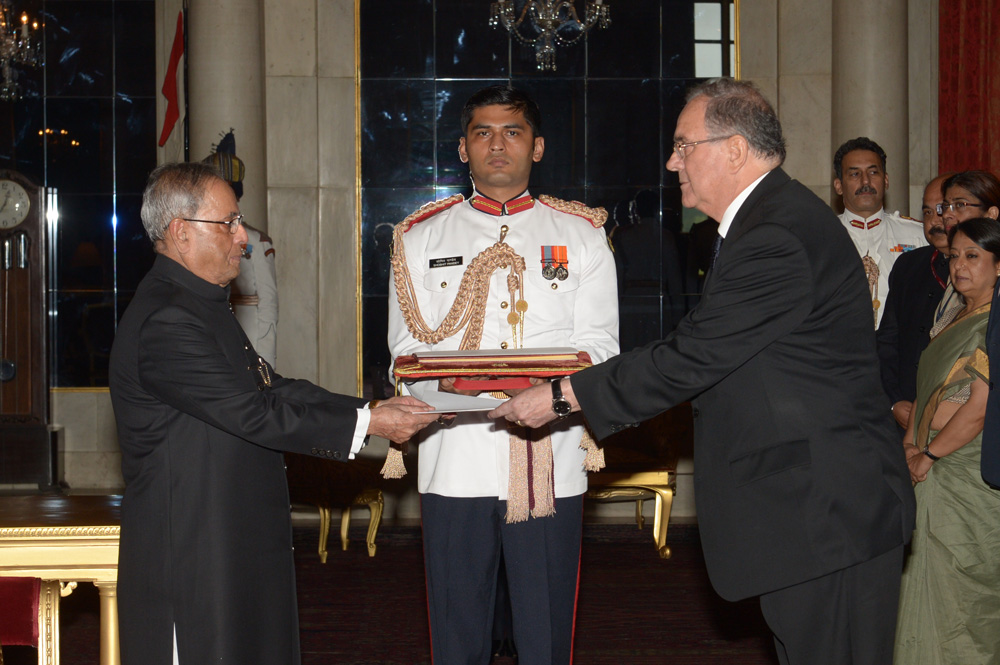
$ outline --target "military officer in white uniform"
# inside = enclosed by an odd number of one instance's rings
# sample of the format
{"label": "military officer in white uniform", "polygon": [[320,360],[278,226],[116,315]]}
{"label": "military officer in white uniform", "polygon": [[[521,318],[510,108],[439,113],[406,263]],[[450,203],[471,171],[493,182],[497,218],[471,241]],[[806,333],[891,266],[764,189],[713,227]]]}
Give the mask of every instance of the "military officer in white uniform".
{"label": "military officer in white uniform", "polygon": [[[276,366],[278,310],[278,292],[276,280],[275,251],[271,239],[264,233],[244,223],[248,238],[240,263],[240,274],[231,283],[230,306],[257,353],[267,361],[272,367]],[[203,160],[217,169],[224,180],[231,186],[238,202],[242,198],[245,164],[235,153],[235,135],[232,130],[224,134],[214,152]]]}
{"label": "military officer in white uniform", "polygon": [[276,334],[278,319],[278,295],[276,279],[275,252],[271,239],[267,235],[244,223],[248,238],[240,263],[240,273],[231,284],[231,305],[237,318],[256,351],[273,367],[276,363]]}
{"label": "military officer in white uniform", "polygon": [[[540,160],[544,150],[538,107],[524,93],[500,85],[477,92],[465,105],[459,155],[469,166],[476,190],[468,201],[460,195],[424,207],[397,226],[390,299],[388,344],[393,357],[428,350],[570,347],[589,353],[595,364],[619,352],[615,262],[601,227],[607,213],[527,192],[531,164]],[[548,431],[505,427],[478,413],[459,413],[452,423],[431,426],[420,440],[418,471],[434,665],[489,663],[498,562],[503,551],[513,613],[513,632],[521,665],[570,664],[581,536],[583,495],[587,488],[583,421],[574,416],[554,423]],[[452,378],[405,384],[405,391],[422,396],[440,390],[455,392]],[[551,471],[542,483],[510,455],[527,439],[528,468],[551,463]],[[461,316],[447,315],[456,307],[472,316],[466,326]]]}
{"label": "military officer in white uniform", "polygon": [[866,137],[860,137],[846,142],[837,151],[834,157],[835,180],[834,187],[837,193],[842,196],[845,209],[840,218],[852,239],[864,263],[872,298],[874,326],[878,328],[888,291],[888,276],[895,261],[902,253],[927,245],[922,223],[914,219],[883,210],[884,196],[889,184],[885,166],[886,160],[885,152],[878,144]]}

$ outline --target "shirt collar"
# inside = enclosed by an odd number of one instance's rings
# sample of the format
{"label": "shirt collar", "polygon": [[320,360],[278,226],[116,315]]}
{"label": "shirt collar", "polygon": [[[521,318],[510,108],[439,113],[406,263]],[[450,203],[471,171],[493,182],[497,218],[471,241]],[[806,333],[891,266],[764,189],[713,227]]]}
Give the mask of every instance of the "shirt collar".
{"label": "shirt collar", "polygon": [[748,186],[741,192],[736,197],[727,208],[720,222],[718,231],[719,235],[725,238],[732,224],[737,213],[742,205],[752,192],[770,172],[770,170],[759,177]]}

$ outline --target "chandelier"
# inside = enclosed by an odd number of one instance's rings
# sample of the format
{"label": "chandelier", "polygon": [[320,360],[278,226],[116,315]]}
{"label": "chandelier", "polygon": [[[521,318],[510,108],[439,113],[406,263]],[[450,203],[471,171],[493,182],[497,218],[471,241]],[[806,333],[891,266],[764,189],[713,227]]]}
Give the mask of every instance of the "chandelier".
{"label": "chandelier", "polygon": [[495,27],[502,24],[521,44],[534,45],[538,70],[555,70],[555,45],[566,46],[575,44],[595,25],[604,28],[610,24],[609,7],[600,0],[587,0],[584,21],[580,20],[572,0],[527,0],[518,16],[514,0],[495,0],[491,5],[490,25]]}
{"label": "chandelier", "polygon": [[16,81],[17,75],[13,68],[17,66],[36,67],[42,63],[40,42],[33,40],[31,31],[37,31],[39,25],[37,21],[30,21],[26,12],[22,12],[20,18],[16,19],[10,0],[0,0],[0,100],[11,101],[20,98],[20,87]]}

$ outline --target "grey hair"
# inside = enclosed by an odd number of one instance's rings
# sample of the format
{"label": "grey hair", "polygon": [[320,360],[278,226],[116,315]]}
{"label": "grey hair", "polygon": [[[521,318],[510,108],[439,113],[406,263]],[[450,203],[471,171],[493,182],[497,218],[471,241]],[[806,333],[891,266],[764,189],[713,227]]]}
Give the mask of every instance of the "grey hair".
{"label": "grey hair", "polygon": [[753,152],[759,157],[779,160],[780,165],[786,157],[786,145],[780,122],[772,106],[758,89],[752,83],[728,78],[717,78],[700,84],[690,91],[687,97],[688,102],[700,97],[706,97],[708,101],[705,111],[705,126],[712,135],[741,135],[747,140]]}
{"label": "grey hair", "polygon": [[141,217],[145,231],[155,247],[165,236],[167,227],[174,218],[193,218],[201,207],[209,184],[214,180],[222,180],[221,174],[216,168],[208,164],[196,162],[194,163],[168,163],[161,165],[152,171],[143,194]]}

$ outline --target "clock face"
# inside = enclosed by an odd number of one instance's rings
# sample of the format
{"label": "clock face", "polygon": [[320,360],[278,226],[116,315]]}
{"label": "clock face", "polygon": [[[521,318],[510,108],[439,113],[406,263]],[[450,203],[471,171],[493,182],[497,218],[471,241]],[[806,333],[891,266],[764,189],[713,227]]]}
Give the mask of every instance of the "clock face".
{"label": "clock face", "polygon": [[0,229],[5,229],[15,227],[25,220],[30,210],[30,199],[25,189],[19,184],[10,180],[0,180]]}

